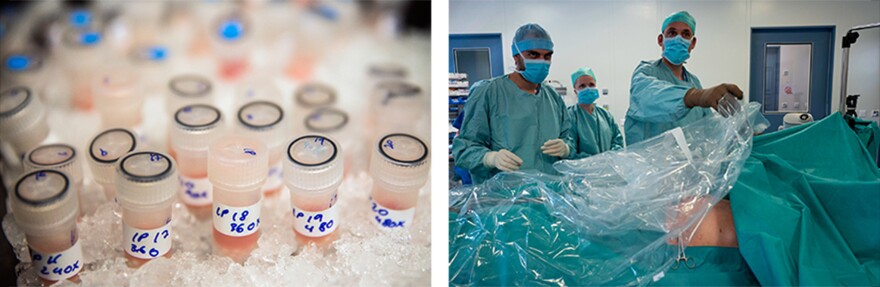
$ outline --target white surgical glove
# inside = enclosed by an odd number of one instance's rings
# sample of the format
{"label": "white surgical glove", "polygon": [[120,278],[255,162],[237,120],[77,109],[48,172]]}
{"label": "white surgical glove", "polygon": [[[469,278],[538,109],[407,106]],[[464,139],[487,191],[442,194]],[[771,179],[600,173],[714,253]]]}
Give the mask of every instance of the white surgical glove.
{"label": "white surgical glove", "polygon": [[548,155],[563,158],[567,158],[570,153],[568,145],[566,145],[564,141],[560,139],[553,139],[546,142],[542,145],[541,149],[543,153]]}
{"label": "white surgical glove", "polygon": [[483,158],[483,164],[487,167],[496,168],[503,171],[515,171],[519,169],[523,162],[520,158],[513,153],[505,149],[498,151],[491,151],[486,153]]}

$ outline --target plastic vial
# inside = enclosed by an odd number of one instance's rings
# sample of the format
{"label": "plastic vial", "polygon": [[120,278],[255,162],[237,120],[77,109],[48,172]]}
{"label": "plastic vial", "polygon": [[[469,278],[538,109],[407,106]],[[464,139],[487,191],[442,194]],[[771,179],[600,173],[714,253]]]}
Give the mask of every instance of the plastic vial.
{"label": "plastic vial", "polygon": [[[211,105],[213,101],[212,83],[207,78],[196,75],[181,75],[173,78],[168,82],[169,93],[166,102],[166,111],[172,116],[181,108],[185,106],[199,104]],[[176,154],[171,143],[171,137],[170,132],[174,127],[174,123],[170,122],[168,127],[169,133],[166,138],[166,145],[169,155],[176,159]]]}
{"label": "plastic vial", "polygon": [[345,176],[350,175],[354,171],[365,170],[369,158],[354,156],[365,149],[364,144],[357,140],[358,136],[352,134],[356,132],[351,129],[349,114],[342,110],[331,107],[317,108],[304,119],[304,123],[307,133],[314,134],[323,134],[335,139],[338,146],[347,152],[343,155],[346,163],[344,169]]}
{"label": "plastic vial", "polygon": [[171,222],[173,205],[178,186],[177,171],[174,161],[168,156],[162,153],[147,151],[138,151],[127,154],[120,159],[117,166],[116,183],[118,194],[118,201],[122,208],[123,236],[123,248],[130,267],[138,267],[155,258],[162,256],[170,257],[172,245]]}
{"label": "plastic vial", "polygon": [[201,220],[206,220],[211,217],[212,189],[212,185],[208,177],[208,152],[210,144],[223,135],[226,131],[221,112],[217,108],[207,105],[197,104],[182,107],[174,115],[173,126],[170,132],[172,147],[177,152],[176,157],[180,175],[179,198],[196,217]]}
{"label": "plastic vial", "polygon": [[[78,202],[82,203],[83,170],[81,162],[78,160],[78,156],[75,148],[66,144],[50,144],[40,146],[32,150],[26,154],[23,161],[26,172],[37,170],[54,170],[63,172],[67,175],[71,185],[71,191],[75,193],[79,198]],[[78,215],[81,219],[82,212]],[[82,210],[80,205],[80,212]]]}
{"label": "plastic vial", "polygon": [[421,140],[409,134],[390,134],[381,138],[374,148],[370,162],[370,171],[374,181],[371,197],[372,204],[371,209],[371,221],[382,229],[404,228],[411,225],[414,217],[419,191],[427,179],[430,166],[429,161],[429,151],[427,145]]}
{"label": "plastic vial", "polygon": [[269,164],[269,168],[267,180],[262,189],[265,195],[269,196],[277,194],[283,188],[282,161],[283,148],[287,140],[285,137],[287,129],[282,108],[277,104],[267,101],[255,101],[242,106],[237,113],[236,133],[247,137],[261,140],[268,147]]}
{"label": "plastic vial", "polygon": [[236,87],[235,95],[233,100],[234,106],[236,110],[248,103],[256,101],[267,101],[278,104],[282,103],[282,98],[281,93],[275,81],[268,76],[264,77],[253,77],[244,81]]}
{"label": "plastic vial", "polygon": [[49,133],[49,128],[45,118],[45,109],[41,102],[33,92],[27,87],[20,86],[4,90],[0,93],[0,141],[3,146],[3,152],[6,162],[17,163],[21,156],[44,141]]}
{"label": "plastic vial", "polygon": [[108,200],[115,200],[116,196],[115,174],[116,172],[115,166],[119,158],[128,153],[136,150],[139,146],[135,133],[129,129],[117,128],[113,128],[102,132],[97,135],[90,141],[89,150],[88,163],[95,182],[102,186],[105,195]]}
{"label": "plastic vial", "polygon": [[62,33],[61,45],[58,55],[61,60],[61,64],[69,80],[72,98],[71,98],[73,106],[77,109],[86,111],[91,110],[94,104],[92,94],[92,82],[96,75],[98,66],[97,64],[102,62],[105,55],[102,48],[103,36],[98,28],[90,27],[69,27]]}
{"label": "plastic vial", "polygon": [[105,128],[116,127],[121,127],[139,131],[142,121],[142,110],[144,98],[142,88],[137,75],[133,73],[131,69],[123,69],[110,69],[106,73],[102,73],[93,81],[93,93],[95,96],[95,105],[101,117],[102,125]]}
{"label": "plastic vial", "polygon": [[171,57],[171,52],[169,46],[161,43],[153,42],[153,43],[134,46],[129,55],[132,62],[137,70],[143,84],[144,90],[149,94],[161,92],[163,85],[168,82],[169,78],[167,74],[168,70],[172,68]]}
{"label": "plastic vial", "polygon": [[293,120],[295,124],[294,131],[298,134],[306,134],[306,127],[303,125],[308,114],[319,108],[333,106],[337,100],[337,94],[335,90],[329,86],[318,83],[309,83],[296,90],[294,94],[293,116]]}
{"label": "plastic vial", "polygon": [[[394,63],[376,63],[369,65],[367,72],[367,80],[364,90],[369,91],[375,91],[379,84],[390,81],[405,81],[408,77],[408,70],[404,66]],[[374,92],[369,95],[369,107],[371,111],[376,111],[381,106],[384,99],[384,95]]]}
{"label": "plastic vial", "polygon": [[318,135],[307,135],[298,138],[291,142],[287,148],[284,167],[285,182],[290,191],[292,211],[294,219],[294,231],[299,241],[305,243],[314,242],[320,245],[325,245],[331,242],[336,238],[335,231],[339,225],[339,209],[337,203],[337,191],[343,177],[344,163],[342,149],[333,139]]}
{"label": "plastic vial", "polygon": [[78,274],[85,265],[82,254],[82,249],[78,237],[76,218],[79,211],[79,205],[77,196],[71,188],[71,182],[68,176],[62,172],[54,170],[37,170],[25,174],[17,181],[11,201],[11,205],[15,220],[18,226],[24,231],[31,253],[32,264],[35,264],[37,273],[44,285],[50,285],[61,280],[79,282]]}
{"label": "plastic vial", "polygon": [[227,256],[237,262],[242,263],[249,257],[250,253],[257,245],[260,234],[260,218],[262,198],[263,193],[261,189],[267,177],[269,160],[267,149],[263,141],[237,136],[220,139],[211,144],[208,154],[208,175],[213,188],[214,197],[213,208],[213,224],[214,252],[220,255]]}
{"label": "plastic vial", "polygon": [[424,116],[430,112],[427,103],[427,98],[420,87],[410,83],[401,81],[387,81],[377,85],[374,91],[374,96],[380,99],[378,110],[374,110],[370,114],[374,119],[375,125],[367,126],[373,130],[373,140],[380,136],[391,133],[402,132],[427,137],[430,129],[427,125],[429,117]]}
{"label": "plastic vial", "polygon": [[219,69],[218,73],[221,79],[232,82],[241,78],[248,71],[250,64],[250,53],[252,49],[252,38],[249,21],[240,13],[234,12],[222,16],[215,21],[212,40],[215,54],[219,60]]}
{"label": "plastic vial", "polygon": [[43,79],[46,73],[44,68],[44,55],[27,50],[14,50],[9,53],[4,55],[2,61],[2,65],[0,77],[1,82],[30,87],[37,91],[41,91],[45,83]]}

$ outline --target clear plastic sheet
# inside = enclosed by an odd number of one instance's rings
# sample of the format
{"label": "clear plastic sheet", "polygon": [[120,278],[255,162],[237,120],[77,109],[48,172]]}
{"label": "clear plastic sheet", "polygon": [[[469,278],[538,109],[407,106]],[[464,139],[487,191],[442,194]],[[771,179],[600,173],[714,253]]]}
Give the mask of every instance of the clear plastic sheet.
{"label": "clear plastic sheet", "polygon": [[686,244],[709,209],[729,192],[750,152],[752,135],[763,130],[769,124],[760,113],[760,105],[754,102],[744,106],[723,104],[728,117],[717,114],[695,123],[668,131],[658,136],[630,146],[624,151],[609,151],[585,159],[559,162],[553,166],[563,175],[554,176],[532,172],[501,173],[482,184],[452,190],[449,203],[450,251],[449,260],[450,284],[458,286],[485,285],[541,285],[552,286],[575,285],[644,285],[659,280],[680,254],[679,244]]}

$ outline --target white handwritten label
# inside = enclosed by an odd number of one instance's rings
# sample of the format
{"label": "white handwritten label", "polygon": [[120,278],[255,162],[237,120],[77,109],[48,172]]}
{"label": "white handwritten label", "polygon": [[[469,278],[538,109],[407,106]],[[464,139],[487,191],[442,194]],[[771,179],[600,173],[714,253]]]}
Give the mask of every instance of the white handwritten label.
{"label": "white handwritten label", "polygon": [[38,274],[41,278],[52,281],[57,281],[66,279],[75,276],[82,268],[84,264],[82,260],[82,249],[78,240],[73,246],[62,252],[45,254],[39,252],[31,248],[32,261],[36,264]]}
{"label": "white handwritten label", "polygon": [[338,205],[334,204],[329,208],[323,211],[315,212],[306,211],[301,209],[293,208],[292,211],[294,218],[294,229],[300,234],[309,237],[321,237],[331,233],[337,229],[339,214]]}
{"label": "white handwritten label", "polygon": [[259,228],[260,223],[261,201],[253,205],[244,207],[233,207],[215,202],[213,205],[214,212],[213,221],[214,228],[221,233],[229,236],[238,237],[243,237],[255,233]]}
{"label": "white handwritten label", "polygon": [[172,244],[171,229],[170,219],[165,225],[159,228],[147,230],[138,229],[123,223],[123,236],[125,244],[124,247],[126,252],[133,257],[144,259],[150,259],[162,256],[169,252]]}
{"label": "white handwritten label", "polygon": [[193,178],[182,175],[178,177],[180,183],[179,190],[180,196],[185,204],[193,206],[201,206],[211,204],[212,200],[212,185],[207,177],[199,178]]}
{"label": "white handwritten label", "polygon": [[263,191],[267,191],[280,189],[283,184],[282,164],[280,161],[277,165],[270,167],[267,179],[262,188]]}
{"label": "white handwritten label", "polygon": [[415,207],[403,210],[395,210],[387,208],[376,202],[375,200],[371,199],[372,205],[372,219],[371,221],[379,227],[385,229],[404,228],[409,226],[414,217],[415,211]]}

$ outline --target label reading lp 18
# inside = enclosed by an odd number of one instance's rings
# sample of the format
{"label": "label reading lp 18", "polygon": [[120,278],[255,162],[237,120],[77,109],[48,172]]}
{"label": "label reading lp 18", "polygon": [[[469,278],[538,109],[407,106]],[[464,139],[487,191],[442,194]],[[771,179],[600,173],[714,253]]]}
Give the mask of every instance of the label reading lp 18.
{"label": "label reading lp 18", "polygon": [[253,205],[244,207],[233,207],[215,202],[213,205],[214,212],[213,221],[214,228],[221,233],[229,236],[238,237],[243,237],[255,233],[259,228],[260,223],[261,201]]}

